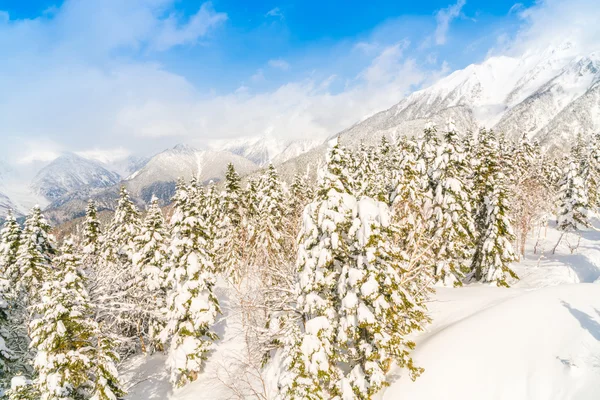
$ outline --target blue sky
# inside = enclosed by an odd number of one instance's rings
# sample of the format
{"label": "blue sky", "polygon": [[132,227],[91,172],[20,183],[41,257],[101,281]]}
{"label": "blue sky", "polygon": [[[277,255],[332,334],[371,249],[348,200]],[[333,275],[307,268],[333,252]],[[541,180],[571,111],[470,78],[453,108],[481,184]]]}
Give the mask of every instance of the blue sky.
{"label": "blue sky", "polygon": [[[209,2],[193,0],[71,0],[56,2],[43,0],[0,0],[0,51],[5,56],[0,68],[0,136],[10,144],[0,156],[15,164],[49,160],[66,150],[106,159],[137,152],[150,153],[182,141],[199,147],[215,139],[267,135],[292,139],[302,137],[323,138],[372,113],[391,106],[412,91],[428,85],[451,72],[496,54],[515,53],[516,43],[537,43],[549,35],[548,24],[568,25],[564,18],[565,2],[550,0],[538,2],[459,0],[410,2],[396,1],[262,1],[216,0]],[[596,8],[591,0],[574,0],[583,13]]]}

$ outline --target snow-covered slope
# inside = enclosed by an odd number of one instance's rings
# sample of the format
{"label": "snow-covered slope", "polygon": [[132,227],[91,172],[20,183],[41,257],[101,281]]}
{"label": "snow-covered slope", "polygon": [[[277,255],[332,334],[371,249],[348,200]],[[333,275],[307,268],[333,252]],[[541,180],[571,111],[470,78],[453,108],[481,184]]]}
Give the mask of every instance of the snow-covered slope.
{"label": "snow-covered slope", "polygon": [[65,195],[83,188],[98,189],[109,187],[117,184],[120,180],[119,175],[108,170],[98,162],[83,158],[74,154],[64,154],[49,164],[36,174],[31,184],[33,191],[51,201],[56,200]]}
{"label": "snow-covered slope", "polygon": [[0,220],[2,220],[7,214],[8,210],[14,210],[18,211],[16,206],[9,197],[2,193],[0,193]]}
{"label": "snow-covered slope", "polygon": [[[432,306],[435,323],[426,335],[419,338],[414,361],[425,368],[423,375],[414,382],[399,370],[392,371],[399,378],[379,396],[383,399],[395,399],[402,398],[418,400],[437,399],[477,400],[484,399],[529,400],[596,399],[600,390],[600,367],[598,363],[600,354],[600,286],[596,284],[580,284],[548,287],[537,290],[512,289],[508,290],[485,287],[468,287],[460,290],[440,289]],[[467,376],[468,384],[456,384],[463,381]]]}
{"label": "snow-covered slope", "polygon": [[127,158],[106,164],[107,169],[115,172],[124,178],[128,177],[145,166],[150,159],[149,157],[137,156],[129,156]]}
{"label": "snow-covered slope", "polygon": [[[596,400],[600,390],[600,232],[592,230],[582,232],[582,239],[578,251],[571,255],[567,245],[560,245],[554,255],[552,250],[560,234],[552,225],[537,243],[537,254],[533,253],[534,242],[529,240],[525,259],[512,266],[521,279],[508,289],[477,284],[456,288],[439,288],[428,305],[433,321],[424,331],[414,336],[417,345],[414,355],[415,362],[426,370],[414,383],[403,370],[391,368],[391,386],[378,393],[375,399],[448,400],[561,400],[565,399]],[[164,399],[173,400],[216,400],[238,398],[235,392],[250,375],[257,378],[255,388],[267,390],[269,396],[273,395],[279,368],[279,360],[275,359],[262,374],[255,370],[242,374],[244,342],[243,327],[240,323],[240,313],[236,311],[236,290],[221,282],[218,286],[217,295],[224,311],[217,328],[220,339],[215,345],[198,380],[181,389],[171,389],[164,368],[164,356],[142,356],[126,361],[123,371],[129,388],[128,400]],[[256,398],[247,390],[248,398]]]}
{"label": "snow-covered slope", "polygon": [[518,57],[498,56],[489,58],[481,64],[474,64],[451,74],[430,87],[413,93],[389,109],[364,120],[341,133],[342,140],[349,144],[377,141],[382,134],[394,137],[398,135],[412,135],[420,133],[428,120],[442,126],[450,116],[454,119],[459,130],[475,130],[482,126],[502,131],[513,137],[526,133],[547,145],[562,145],[565,138],[572,138],[580,132],[587,136],[600,129],[600,104],[598,100],[598,82],[600,78],[600,55],[595,52],[588,54],[577,54],[576,46],[566,41],[563,45],[524,53]]}
{"label": "snow-covered slope", "polygon": [[320,140],[297,140],[293,141],[280,139],[268,135],[249,138],[241,138],[230,140],[216,141],[211,144],[211,148],[218,150],[227,151],[245,158],[260,166],[265,166],[270,162],[276,164],[281,163],[298,156],[308,151],[322,143]]}
{"label": "snow-covered slope", "polygon": [[180,144],[153,157],[140,169],[127,178],[125,184],[132,194],[147,201],[154,195],[167,202],[173,196],[176,179],[181,178],[188,180],[195,176],[201,183],[207,183],[212,180],[217,181],[223,179],[228,164],[232,163],[240,175],[245,175],[255,170],[259,167],[243,157],[224,151],[200,151],[186,145]]}

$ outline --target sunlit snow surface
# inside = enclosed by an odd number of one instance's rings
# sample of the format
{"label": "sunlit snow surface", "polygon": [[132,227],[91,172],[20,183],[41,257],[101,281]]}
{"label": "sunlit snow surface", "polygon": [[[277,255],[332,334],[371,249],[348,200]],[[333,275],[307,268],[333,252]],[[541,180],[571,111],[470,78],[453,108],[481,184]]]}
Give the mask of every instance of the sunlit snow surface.
{"label": "sunlit snow surface", "polygon": [[[600,282],[591,283],[600,279],[600,232],[585,231],[576,254],[571,254],[566,244],[559,246],[555,254],[550,254],[560,234],[550,226],[545,233],[545,240],[538,242],[538,254],[533,254],[534,240],[528,244],[526,259],[513,267],[522,279],[509,289],[474,284],[459,288],[439,288],[429,304],[433,322],[426,330],[415,337],[417,348],[414,354],[415,362],[426,371],[413,383],[401,369],[390,370],[391,386],[377,395],[376,399],[437,399],[458,400],[505,399],[509,400],[598,399],[600,392]],[[188,400],[234,398],[229,386],[239,378],[238,361],[244,349],[241,325],[228,300],[235,292],[221,284],[217,292],[226,315],[217,328],[221,337],[197,381],[182,389],[172,390],[164,371],[164,356],[140,357],[126,362],[123,368],[131,400],[154,399]],[[269,366],[265,375],[269,389],[274,390],[278,365],[277,360]]]}

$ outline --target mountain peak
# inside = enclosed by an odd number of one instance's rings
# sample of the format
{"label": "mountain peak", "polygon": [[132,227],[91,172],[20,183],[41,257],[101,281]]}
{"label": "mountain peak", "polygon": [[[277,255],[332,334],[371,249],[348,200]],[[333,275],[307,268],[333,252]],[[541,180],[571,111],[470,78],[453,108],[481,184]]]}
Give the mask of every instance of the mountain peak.
{"label": "mountain peak", "polygon": [[170,151],[179,152],[186,152],[184,153],[194,152],[197,150],[196,149],[186,144],[180,143],[173,147]]}

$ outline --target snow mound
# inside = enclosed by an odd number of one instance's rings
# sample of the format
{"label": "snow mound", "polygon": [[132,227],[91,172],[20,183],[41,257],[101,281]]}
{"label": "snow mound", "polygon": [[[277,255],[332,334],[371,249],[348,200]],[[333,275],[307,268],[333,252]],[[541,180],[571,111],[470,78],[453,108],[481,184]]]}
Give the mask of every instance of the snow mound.
{"label": "snow mound", "polygon": [[[487,287],[473,288],[468,298],[463,291],[471,288],[442,290],[438,293],[433,317],[452,314],[452,309],[473,310],[470,315],[455,314],[456,320],[438,322],[428,334],[419,338],[414,356],[417,364],[426,368],[424,374],[413,383],[402,371],[396,371],[397,379],[380,396],[384,399],[478,399],[542,400],[561,399],[597,399],[600,392],[600,290],[594,283],[548,287],[531,291]],[[482,307],[482,301],[488,303]]]}

